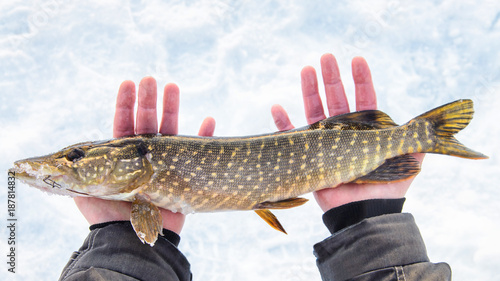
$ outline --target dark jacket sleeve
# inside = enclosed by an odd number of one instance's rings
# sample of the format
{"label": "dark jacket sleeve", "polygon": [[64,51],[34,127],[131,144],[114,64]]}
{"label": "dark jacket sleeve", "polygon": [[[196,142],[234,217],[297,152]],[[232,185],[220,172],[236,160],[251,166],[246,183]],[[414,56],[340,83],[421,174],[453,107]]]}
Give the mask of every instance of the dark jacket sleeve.
{"label": "dark jacket sleeve", "polygon": [[[398,212],[392,208],[384,214],[383,208],[375,208],[375,215],[367,215],[363,220],[359,215],[360,210],[369,214],[373,214],[372,207],[381,203],[372,201],[368,203],[364,202],[357,203],[353,224],[346,222],[338,224],[338,220],[324,217],[324,220],[333,235],[314,246],[314,252],[317,259],[317,264],[323,280],[355,280],[360,281],[375,280],[379,281],[400,280],[451,280],[451,270],[448,264],[440,263],[436,264],[429,262],[424,242],[412,215]],[[335,216],[332,212],[324,214],[326,215]],[[332,225],[331,221],[337,221],[337,225]],[[343,208],[342,213],[350,213]],[[365,204],[374,205],[369,208]],[[339,225],[345,226],[339,229]]]}
{"label": "dark jacket sleeve", "polygon": [[86,280],[191,280],[190,264],[177,247],[180,240],[179,236],[173,232],[163,229],[164,236],[160,236],[153,247],[140,241],[133,230],[130,222],[115,222],[92,226],[91,231],[79,251],[73,253],[68,263],[63,270],[60,279],[65,281]]}

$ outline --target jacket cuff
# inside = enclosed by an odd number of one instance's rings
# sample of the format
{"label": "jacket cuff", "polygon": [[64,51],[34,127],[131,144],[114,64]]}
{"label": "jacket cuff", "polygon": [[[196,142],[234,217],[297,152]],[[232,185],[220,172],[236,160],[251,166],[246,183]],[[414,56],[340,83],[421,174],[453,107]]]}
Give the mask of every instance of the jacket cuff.
{"label": "jacket cuff", "polygon": [[401,213],[405,198],[401,198],[399,199],[373,199],[353,202],[331,209],[324,213],[323,218],[324,223],[330,232],[332,234],[350,226],[358,223],[365,219],[387,214]]}
{"label": "jacket cuff", "polygon": [[314,253],[317,258],[317,264],[324,280],[349,280],[359,275],[379,269],[402,265],[406,265],[429,261],[423,240],[412,215],[403,213],[404,214],[395,214],[383,215],[366,219],[357,224],[353,225],[335,233],[328,238],[314,246]]}
{"label": "jacket cuff", "polygon": [[124,222],[113,222],[91,226],[92,230],[79,250],[73,254],[61,275],[60,280],[102,280],[93,278],[94,275],[104,276],[110,280],[126,280],[122,277],[133,278],[137,280],[191,280],[190,264],[174,243],[164,236],[160,236],[153,247],[140,241],[128,220]]}

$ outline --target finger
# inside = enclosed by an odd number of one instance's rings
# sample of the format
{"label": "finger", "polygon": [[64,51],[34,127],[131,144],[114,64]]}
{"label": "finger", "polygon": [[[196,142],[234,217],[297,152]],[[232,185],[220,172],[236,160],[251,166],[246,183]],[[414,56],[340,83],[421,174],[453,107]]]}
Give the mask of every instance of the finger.
{"label": "finger", "polygon": [[213,135],[215,128],[215,119],[211,117],[206,117],[208,118],[205,118],[200,127],[198,134],[200,136],[205,136],[209,137],[213,136]]}
{"label": "finger", "polygon": [[320,62],[321,62],[322,75],[324,83],[327,103],[329,114],[331,116],[342,114],[350,112],[348,102],[343,85],[341,80],[339,68],[337,62],[335,58],[332,54],[324,54],[321,58]]}
{"label": "finger", "polygon": [[308,124],[311,124],[326,118],[320,96],[319,95],[317,77],[314,68],[310,66],[305,66],[301,72],[301,80],[303,97],[306,117]]}
{"label": "finger", "polygon": [[172,83],[168,83],[164,88],[163,103],[163,110],[161,123],[160,128],[160,133],[166,135],[176,135],[178,132],[178,124],[179,102],[179,95],[180,91],[177,85]]}
{"label": "finger", "polygon": [[370,70],[367,63],[365,59],[361,57],[355,57],[352,61],[352,72],[355,85],[356,103],[356,111],[377,109],[377,105],[376,96],[371,76]]}
{"label": "finger", "polygon": [[131,81],[124,81],[120,86],[117,97],[117,99],[114,119],[113,132],[113,137],[117,138],[127,136],[134,135],[134,116],[135,94],[135,84]]}
{"label": "finger", "polygon": [[158,130],[156,104],[157,91],[155,78],[150,77],[146,77],[141,80],[139,85],[138,94],[138,102],[136,130],[136,134],[156,134]]}
{"label": "finger", "polygon": [[271,113],[273,117],[274,122],[279,131],[284,131],[293,129],[294,127],[290,121],[290,120],[287,113],[282,106],[278,105],[273,105],[271,109]]}

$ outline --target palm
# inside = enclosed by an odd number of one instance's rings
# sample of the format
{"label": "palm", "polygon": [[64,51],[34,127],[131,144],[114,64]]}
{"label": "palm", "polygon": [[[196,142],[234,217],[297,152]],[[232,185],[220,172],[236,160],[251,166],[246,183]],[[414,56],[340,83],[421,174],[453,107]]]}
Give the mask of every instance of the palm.
{"label": "palm", "polygon": [[[139,83],[138,98],[138,104],[136,126],[134,126],[135,84],[130,81],[126,81],[121,84],[118,94],[114,121],[113,134],[116,138],[138,134],[154,134],[158,133],[172,135],[177,134],[178,127],[177,123],[179,106],[179,90],[177,86],[173,84],[166,84],[164,91],[162,120],[158,130],[158,126],[156,108],[156,97],[157,93],[156,82],[152,77],[146,77]],[[131,203],[120,201],[110,201],[96,198],[84,197],[75,197],[75,202],[82,213],[90,224],[94,224],[112,221],[125,220],[130,220],[130,215]],[[185,216],[179,213],[174,213],[165,209],[160,209],[163,220],[163,227],[180,234],[184,221]],[[199,132],[199,136],[212,136],[214,130],[215,122],[211,117],[204,120]]]}
{"label": "palm", "polygon": [[[330,209],[351,202],[375,198],[400,198],[405,195],[413,179],[409,179],[404,181],[386,184],[343,184],[333,188],[321,190],[314,193],[316,199],[321,208],[325,211]],[[322,74],[324,83],[327,105],[330,117],[336,115],[350,112],[349,107],[341,79],[337,63],[334,56],[330,54],[324,54],[321,59]],[[356,103],[356,110],[369,110],[377,108],[376,97],[371,77],[370,71],[366,62],[363,58],[358,57],[353,59],[352,64],[352,72],[355,85]],[[301,73],[302,88],[306,117],[308,125],[326,118],[319,93],[316,73],[313,67],[305,67]],[[279,130],[288,130],[294,128],[282,106],[277,105],[272,108],[272,112],[276,125]],[[423,159],[423,154],[414,154],[415,158],[421,162]]]}

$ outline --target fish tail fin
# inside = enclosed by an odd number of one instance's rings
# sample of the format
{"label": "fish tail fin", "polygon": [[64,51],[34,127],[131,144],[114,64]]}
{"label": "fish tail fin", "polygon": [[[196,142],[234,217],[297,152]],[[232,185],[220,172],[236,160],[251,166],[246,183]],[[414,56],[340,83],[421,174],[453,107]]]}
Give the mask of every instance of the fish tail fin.
{"label": "fish tail fin", "polygon": [[454,135],[466,127],[472,119],[474,111],[472,101],[468,99],[462,99],[444,105],[429,111],[415,118],[415,120],[424,119],[430,123],[436,138],[436,146],[428,152],[455,156],[472,159],[484,159],[489,158],[483,154],[470,149],[466,147],[457,140]]}

